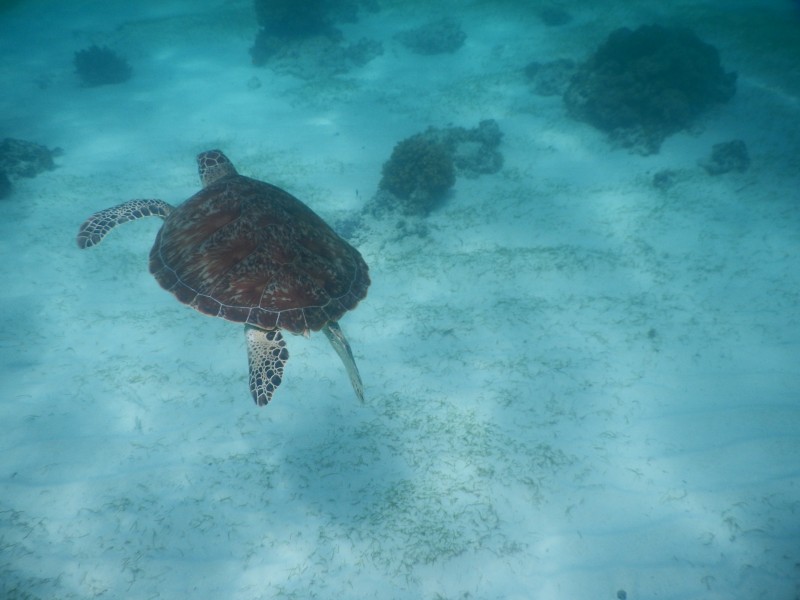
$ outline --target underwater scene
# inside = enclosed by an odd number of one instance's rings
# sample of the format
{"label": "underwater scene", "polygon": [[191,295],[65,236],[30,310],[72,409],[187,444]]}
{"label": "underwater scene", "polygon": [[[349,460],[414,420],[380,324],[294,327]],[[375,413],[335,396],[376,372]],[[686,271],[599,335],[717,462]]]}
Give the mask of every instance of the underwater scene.
{"label": "underwater scene", "polygon": [[787,0],[592,2],[588,0],[150,0],[6,0],[0,4],[0,358],[0,597],[4,600],[140,599],[663,600],[800,600],[800,3]]}

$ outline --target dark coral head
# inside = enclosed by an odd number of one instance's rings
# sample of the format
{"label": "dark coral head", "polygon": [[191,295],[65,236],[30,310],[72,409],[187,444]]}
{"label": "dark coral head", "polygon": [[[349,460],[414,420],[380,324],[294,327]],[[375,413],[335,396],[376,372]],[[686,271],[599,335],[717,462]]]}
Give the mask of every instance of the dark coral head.
{"label": "dark coral head", "polygon": [[88,48],[75,53],[74,60],[76,71],[84,86],[91,87],[109,84],[122,83],[131,77],[132,69],[126,60],[108,48],[94,45]]}
{"label": "dark coral head", "polygon": [[383,166],[380,188],[388,191],[403,200],[419,205],[420,212],[428,212],[430,205],[439,201],[455,182],[455,169],[452,156],[443,143],[433,140],[422,134],[417,134],[398,143],[395,147],[390,158]]}
{"label": "dark coral head", "polygon": [[621,145],[635,148],[646,154],[656,152],[664,138],[690,125],[696,117],[713,105],[728,101],[735,93],[736,74],[723,71],[717,50],[687,29],[645,25],[634,30],[623,28],[615,30],[587,61],[579,67],[564,94],[564,99],[571,114],[606,132]]}

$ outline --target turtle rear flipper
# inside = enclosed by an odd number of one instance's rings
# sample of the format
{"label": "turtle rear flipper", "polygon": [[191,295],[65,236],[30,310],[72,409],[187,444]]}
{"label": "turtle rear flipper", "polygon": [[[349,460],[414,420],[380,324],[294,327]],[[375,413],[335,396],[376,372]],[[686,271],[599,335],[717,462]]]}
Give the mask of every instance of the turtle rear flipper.
{"label": "turtle rear flipper", "polygon": [[331,321],[324,326],[322,330],[341,359],[346,369],[355,393],[360,401],[364,402],[364,390],[362,381],[351,350],[350,346],[337,322]]}
{"label": "turtle rear flipper", "polygon": [[273,394],[282,381],[284,367],[289,357],[285,342],[279,330],[267,330],[246,326],[245,330],[247,342],[249,366],[249,387],[254,400],[258,406],[264,406],[269,403]]}
{"label": "turtle rear flipper", "polygon": [[162,200],[152,199],[141,199],[139,200],[131,200],[116,206],[102,210],[92,215],[81,225],[77,237],[77,244],[82,249],[91,247],[100,243],[107,234],[116,226],[123,223],[145,217],[156,216],[166,219],[173,207]]}

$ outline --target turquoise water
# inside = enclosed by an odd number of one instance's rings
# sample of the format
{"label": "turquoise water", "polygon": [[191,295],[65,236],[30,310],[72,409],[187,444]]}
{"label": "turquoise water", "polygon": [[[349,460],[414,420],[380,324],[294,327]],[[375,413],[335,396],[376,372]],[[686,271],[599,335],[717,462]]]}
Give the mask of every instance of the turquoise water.
{"label": "turquoise water", "polygon": [[[544,3],[362,3],[355,22],[330,16],[341,37],[309,43],[255,67],[250,52],[259,28],[251,1],[58,3],[43,0],[2,4],[0,135],[55,148],[54,169],[12,178],[0,226],[0,356],[0,595],[4,598],[466,598],[495,599],[630,598],[796,598],[798,589],[797,513],[800,481],[800,274],[798,14],[793,2],[610,3],[559,3],[569,20],[548,25]],[[246,347],[239,325],[201,315],[175,301],[148,273],[148,254],[162,221],[148,218],[114,230],[100,247],[79,251],[74,236],[87,215],[131,198],[159,198],[176,205],[200,190],[194,156],[221,147],[242,174],[286,188],[347,236],[371,267],[368,298],[341,319],[364,379],[366,402],[358,403],[340,361],[323,336],[286,336],[291,358],[280,388],[267,408],[255,407],[248,391]],[[560,95],[537,95],[524,67],[563,58],[582,63],[618,26],[685,25],[718,50],[723,68],[737,73],[736,94],[665,139],[658,152],[645,155],[618,147],[605,133],[570,116]],[[459,174],[443,201],[427,215],[370,210],[394,144],[430,127],[472,127],[493,118],[502,132],[502,169],[477,176]],[[75,71],[74,54],[93,45],[109,48],[130,63],[130,79],[88,88]],[[465,38],[451,53],[418,54],[397,36],[445,16],[457,24]],[[743,139],[751,161],[746,171],[711,175],[701,166],[715,143]],[[383,53],[363,52],[358,60],[337,50],[362,39],[379,43]]]}

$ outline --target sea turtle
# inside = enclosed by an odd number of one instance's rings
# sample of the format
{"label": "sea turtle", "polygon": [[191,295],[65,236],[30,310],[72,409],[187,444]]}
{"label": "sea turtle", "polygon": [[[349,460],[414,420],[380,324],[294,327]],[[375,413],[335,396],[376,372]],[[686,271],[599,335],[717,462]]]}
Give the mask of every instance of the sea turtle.
{"label": "sea turtle", "polygon": [[266,405],[281,382],[288,352],[280,330],[306,335],[322,329],[342,360],[358,398],[363,401],[363,386],[349,345],[337,321],[347,311],[352,309],[365,297],[370,283],[367,265],[359,253],[301,201],[274,185],[239,175],[229,159],[219,150],[209,150],[196,156],[202,189],[177,207],[155,199],[132,200],[93,214],[81,226],[76,239],[80,249],[97,245],[116,225],[144,217],[155,216],[165,219],[150,253],[149,267],[159,284],[182,302],[205,314],[244,323],[248,352],[250,390],[257,405]]}

